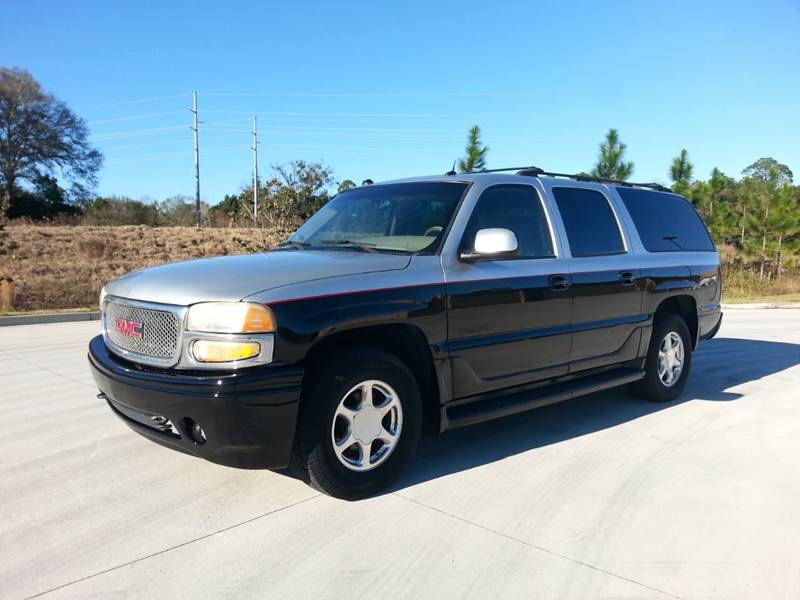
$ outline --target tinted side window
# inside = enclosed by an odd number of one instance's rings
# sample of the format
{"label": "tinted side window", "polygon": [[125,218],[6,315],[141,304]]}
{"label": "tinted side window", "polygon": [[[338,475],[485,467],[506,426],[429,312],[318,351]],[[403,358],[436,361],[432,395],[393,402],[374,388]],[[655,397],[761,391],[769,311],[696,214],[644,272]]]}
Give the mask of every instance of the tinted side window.
{"label": "tinted side window", "polygon": [[688,251],[714,251],[715,247],[701,219],[693,207],[686,199],[679,195],[632,188],[618,187],[617,190],[633,220],[645,248],[651,252]]}
{"label": "tinted side window", "polygon": [[471,250],[477,230],[489,228],[504,228],[513,231],[517,237],[521,258],[533,258],[554,257],[554,251],[546,217],[540,200],[535,190],[531,186],[511,185],[498,185],[486,189],[480,197],[471,217],[464,236],[465,249]]}
{"label": "tinted side window", "polygon": [[583,257],[624,253],[625,249],[618,224],[608,201],[604,195],[597,191],[570,187],[557,187],[552,190],[565,227],[572,255],[576,257]]}

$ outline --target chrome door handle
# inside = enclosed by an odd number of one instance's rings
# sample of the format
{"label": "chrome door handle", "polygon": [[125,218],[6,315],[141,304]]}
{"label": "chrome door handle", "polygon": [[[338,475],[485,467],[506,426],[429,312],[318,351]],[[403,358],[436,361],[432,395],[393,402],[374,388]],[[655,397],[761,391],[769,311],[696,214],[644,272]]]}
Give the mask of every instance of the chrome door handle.
{"label": "chrome door handle", "polygon": [[563,275],[554,275],[550,277],[549,284],[550,288],[556,291],[563,291],[569,289],[571,283],[568,277]]}

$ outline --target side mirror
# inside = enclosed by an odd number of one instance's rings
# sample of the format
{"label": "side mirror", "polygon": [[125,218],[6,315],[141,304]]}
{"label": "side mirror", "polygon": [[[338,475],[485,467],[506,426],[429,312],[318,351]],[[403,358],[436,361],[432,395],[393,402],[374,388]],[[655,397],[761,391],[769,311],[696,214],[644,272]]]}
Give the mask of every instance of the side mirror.
{"label": "side mirror", "polygon": [[474,252],[462,252],[460,256],[461,260],[468,261],[487,259],[510,258],[519,254],[519,250],[518,241],[514,232],[507,229],[499,228],[480,229],[476,234],[473,246]]}

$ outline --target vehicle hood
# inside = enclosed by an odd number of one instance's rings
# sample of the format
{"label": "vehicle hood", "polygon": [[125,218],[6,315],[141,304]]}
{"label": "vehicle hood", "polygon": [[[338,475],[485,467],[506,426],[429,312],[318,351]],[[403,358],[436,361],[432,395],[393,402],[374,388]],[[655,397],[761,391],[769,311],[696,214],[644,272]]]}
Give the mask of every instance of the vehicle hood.
{"label": "vehicle hood", "polygon": [[237,301],[262,291],[317,280],[375,272],[404,269],[410,263],[411,255],[370,253],[345,250],[284,250],[257,254],[228,256],[171,263],[131,272],[108,284],[105,289],[110,295],[143,301],[176,305],[188,305],[205,301]]}

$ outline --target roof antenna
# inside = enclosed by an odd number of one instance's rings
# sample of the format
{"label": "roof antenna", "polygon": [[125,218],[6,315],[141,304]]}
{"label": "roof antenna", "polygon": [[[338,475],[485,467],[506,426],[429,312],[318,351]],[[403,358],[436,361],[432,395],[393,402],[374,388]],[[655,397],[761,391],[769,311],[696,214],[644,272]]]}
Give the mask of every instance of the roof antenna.
{"label": "roof antenna", "polygon": [[457,160],[454,160],[453,165],[451,170],[446,173],[445,174],[445,175],[450,176],[454,176],[457,174],[455,169]]}

